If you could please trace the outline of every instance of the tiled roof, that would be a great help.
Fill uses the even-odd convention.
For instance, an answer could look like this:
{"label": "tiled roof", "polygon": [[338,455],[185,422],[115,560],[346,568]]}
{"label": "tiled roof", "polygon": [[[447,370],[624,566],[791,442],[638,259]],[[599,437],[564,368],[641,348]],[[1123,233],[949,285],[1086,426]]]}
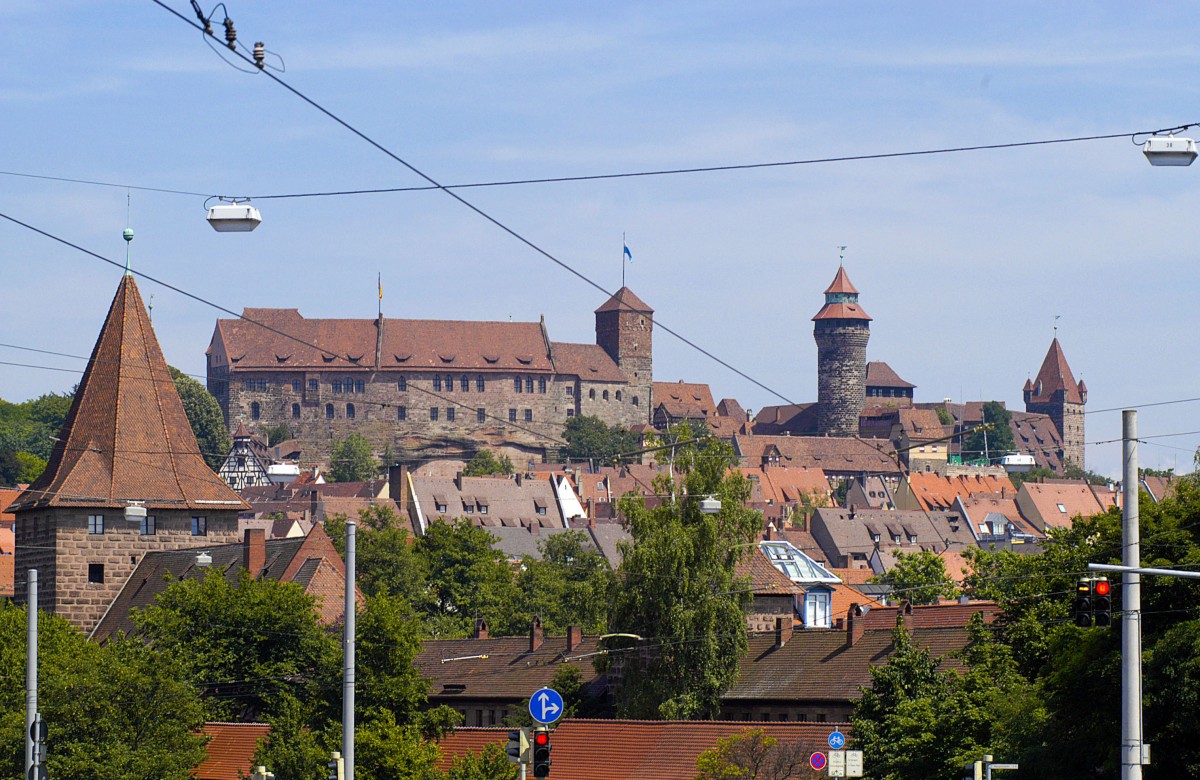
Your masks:
{"label": "tiled roof", "polygon": [[807,404],[794,404],[762,407],[750,424],[751,432],[756,435],[779,435],[783,434],[798,435],[813,434],[817,429],[817,406],[814,402]]}
{"label": "tiled roof", "polygon": [[15,579],[15,535],[13,529],[7,525],[0,528],[0,598],[10,598],[14,597]]}
{"label": "tiled roof", "polygon": [[554,365],[559,374],[574,375],[585,381],[628,383],[628,378],[604,349],[596,344],[578,344],[553,342],[551,346],[554,359]]}
{"label": "tiled roof", "polygon": [[914,497],[922,508],[931,510],[936,509],[948,509],[953,506],[956,497],[968,497],[980,494],[1000,494],[1015,498],[1016,490],[1008,476],[980,475],[943,476],[933,473],[916,472],[909,476],[908,483]]}
{"label": "tiled roof", "polygon": [[901,429],[911,439],[915,441],[926,441],[943,438],[953,430],[947,431],[947,427],[943,425],[935,412],[931,410],[908,408],[902,408],[897,411],[898,422]]}
{"label": "tiled roof", "polygon": [[580,474],[575,485],[581,500],[586,504],[589,500],[598,503],[618,500],[624,495],[631,492],[643,495],[653,495],[653,481],[656,476],[666,472],[666,468],[653,465],[631,464],[619,467],[601,467],[594,471]]}
{"label": "tiled roof", "polygon": [[744,467],[737,469],[749,479],[757,480],[763,495],[763,499],[777,504],[794,504],[800,502],[803,496],[812,499],[818,504],[830,500],[831,490],[830,485],[824,471],[818,468],[775,466]]}
{"label": "tiled roof", "polygon": [[236,723],[208,722],[200,730],[209,740],[206,746],[207,758],[192,771],[193,780],[239,780],[250,775],[254,765],[253,760],[258,741],[270,735],[270,725],[263,723]]}
{"label": "tiled roof", "polygon": [[[816,511],[810,525],[813,534],[831,560],[850,556],[855,553],[869,556],[876,550],[890,551],[898,549],[908,552],[920,550],[940,551],[949,547],[961,549],[975,544],[974,536],[956,513],[894,510],[820,508]],[[916,536],[915,544],[909,541],[910,536]],[[900,537],[900,542],[894,541],[894,537]]]}
{"label": "tiled roof", "polygon": [[[683,721],[646,721],[566,719],[555,725],[552,740],[552,777],[556,780],[627,780],[632,777],[653,780],[692,780],[696,775],[696,760],[701,753],[717,745],[718,740],[760,729],[784,746],[793,747],[803,756],[826,749],[829,733],[836,728],[848,736],[852,733],[849,724],[827,722]],[[439,769],[446,770],[454,758],[469,753],[478,753],[491,743],[503,748],[507,741],[507,728],[461,728],[439,739]]]}
{"label": "tiled roof", "polygon": [[205,464],[133,277],[126,274],[121,281],[44,473],[16,502],[24,509],[42,506],[122,508],[130,501],[143,501],[150,509],[244,509],[248,506]]}
{"label": "tiled roof", "polygon": [[917,386],[900,378],[896,373],[886,362],[878,361],[871,361],[867,363],[865,385],[869,387],[886,387],[911,389]]}
{"label": "tiled roof", "polygon": [[677,382],[653,382],[653,396],[655,407],[663,407],[672,418],[706,418],[715,413],[716,405],[713,400],[711,390],[707,384],[693,383],[686,383],[681,380]]}
{"label": "tiled roof", "polygon": [[1064,446],[1059,431],[1049,416],[1042,414],[1011,411],[1011,427],[1017,451],[1034,456],[1036,466],[1048,468],[1062,474]]}
{"label": "tiled roof", "polygon": [[563,659],[596,652],[602,649],[596,636],[583,636],[580,644],[568,651],[566,636],[546,637],[538,649],[530,651],[530,636],[508,637],[425,640],[413,663],[417,671],[430,682],[429,695],[438,703],[453,704],[454,699],[517,701],[528,697],[540,688],[550,686],[554,676],[563,663],[575,663],[583,674],[582,682],[585,687],[602,685],[589,658],[574,662]]}
{"label": "tiled roof", "polygon": [[[1177,477],[1144,476],[1141,480],[1142,487],[1150,496],[1153,501],[1157,503],[1161,502],[1165,499],[1173,496],[1178,486]],[[0,497],[0,506],[4,502]]]}
{"label": "tiled roof", "polygon": [[15,524],[16,517],[9,509],[10,505],[19,497],[27,485],[20,485],[15,488],[0,488],[0,524],[6,524],[11,525]]}
{"label": "tiled roof", "polygon": [[827,303],[822,308],[812,319],[814,321],[830,319],[847,319],[869,321],[873,319],[856,303]]}
{"label": "tiled roof", "polygon": [[738,578],[749,578],[752,591],[755,595],[795,595],[803,593],[803,589],[776,568],[767,557],[759,546],[751,547],[751,552],[739,559],[735,567],[734,576]]}
{"label": "tiled roof", "polygon": [[1086,483],[1081,480],[1075,481],[1056,480],[1044,482],[1024,482],[1020,488],[1017,501],[1025,516],[1039,526],[1050,527],[1070,527],[1075,516],[1089,517],[1106,511],[1108,507],[1102,504]]}
{"label": "tiled roof", "polygon": [[859,291],[853,286],[843,266],[839,266],[838,272],[836,274],[834,279],[824,292],[827,294],[832,293],[858,294]]}
{"label": "tiled roof", "polygon": [[[872,609],[883,606],[882,601],[857,589],[852,585],[844,583],[833,586],[830,608],[831,620],[835,622],[845,618],[854,604]],[[860,572],[873,577],[873,572],[869,569],[854,570],[838,569],[833,571],[839,576],[843,576],[846,571],[853,571],[858,577]]]}
{"label": "tiled roof", "polygon": [[734,438],[735,450],[745,466],[762,464],[764,455],[769,456],[777,450],[779,464],[794,467],[821,469],[827,474],[860,473],[899,475],[899,468],[890,455],[894,450],[887,440],[869,443],[856,438],[842,437],[813,437],[793,436],[739,435]]}
{"label": "tiled roof", "polygon": [[602,305],[595,310],[596,313],[620,310],[644,313],[654,313],[652,309],[632,292],[628,287],[622,287]]}
{"label": "tiled roof", "polygon": [[425,523],[441,520],[450,522],[464,517],[481,526],[538,524],[547,528],[566,528],[554,488],[547,479],[517,479],[506,477],[461,477],[461,482],[456,478],[414,476],[411,477],[414,495]]}
{"label": "tiled roof", "polygon": [[[1022,516],[1016,502],[1016,492],[1001,496],[997,494],[978,494],[967,497],[959,497],[958,503],[977,535],[987,533],[979,527],[986,522],[989,515],[1001,515],[1014,526],[1017,532],[1039,537],[1045,535]],[[997,528],[996,533],[1003,533],[1003,529]]]}
{"label": "tiled roof", "polygon": [[724,398],[717,404],[717,415],[730,418],[740,423],[748,420],[747,413],[740,403],[735,399],[729,398]]}
{"label": "tiled roof", "polygon": [[1074,379],[1058,339],[1054,338],[1036,378],[1033,383],[1031,402],[1042,402],[1051,400],[1055,393],[1061,390],[1065,391],[1065,400],[1070,403],[1079,404],[1083,403],[1079,385]]}

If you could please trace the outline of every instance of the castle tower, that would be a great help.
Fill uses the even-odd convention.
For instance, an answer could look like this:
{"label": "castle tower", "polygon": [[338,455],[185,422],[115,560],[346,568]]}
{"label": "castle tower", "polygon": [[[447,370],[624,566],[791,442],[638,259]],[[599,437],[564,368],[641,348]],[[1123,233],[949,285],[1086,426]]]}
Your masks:
{"label": "castle tower", "polygon": [[866,348],[869,337],[869,317],[858,304],[858,292],[851,283],[844,269],[840,266],[837,275],[825,292],[825,304],[814,317],[814,336],[818,349],[818,432],[824,436],[857,436],[859,429],[859,418],[865,402]]}
{"label": "castle tower", "polygon": [[596,325],[596,342],[617,364],[629,378],[629,401],[642,407],[638,422],[648,422],[653,409],[652,388],[652,346],[653,310],[626,287],[622,288],[595,311]]}
{"label": "castle tower", "polygon": [[[121,281],[45,471],[11,506],[16,516],[16,600],[23,603],[27,596],[26,570],[38,569],[39,608],[64,616],[83,631],[91,632],[144,553],[237,542],[237,514],[249,506],[205,464],[132,275],[125,275]],[[127,521],[124,508],[137,501],[146,509],[146,517],[136,522]]]}
{"label": "castle tower", "polygon": [[1049,416],[1060,433],[1064,447],[1063,458],[1080,468],[1085,468],[1084,453],[1084,408],[1087,396],[1087,388],[1082,380],[1076,383],[1064,355],[1058,339],[1054,338],[1036,378],[1025,382],[1023,393],[1026,412],[1045,414]]}

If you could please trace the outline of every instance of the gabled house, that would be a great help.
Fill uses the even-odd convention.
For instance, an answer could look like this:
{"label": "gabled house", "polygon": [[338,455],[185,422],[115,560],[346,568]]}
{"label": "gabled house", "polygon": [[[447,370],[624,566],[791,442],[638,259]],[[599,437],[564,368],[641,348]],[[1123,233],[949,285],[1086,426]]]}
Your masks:
{"label": "gabled house", "polygon": [[241,490],[245,488],[272,485],[273,481],[268,473],[271,462],[266,445],[251,434],[243,422],[239,424],[232,437],[232,450],[218,470],[218,474],[233,490]]}
{"label": "gabled house", "polygon": [[829,628],[832,624],[832,601],[834,589],[840,582],[839,578],[801,550],[787,541],[761,541],[758,546],[769,562],[787,579],[801,588],[797,606],[804,628]]}
{"label": "gabled house", "polygon": [[951,512],[895,511],[850,508],[846,509],[818,509],[811,522],[811,535],[834,568],[867,567],[876,550],[892,552],[940,552],[947,549],[964,549],[975,545],[974,537],[960,515]]}
{"label": "gabled house", "polygon": [[955,505],[956,498],[980,495],[996,495],[1015,499],[1016,489],[1006,474],[973,474],[951,475],[913,473],[896,489],[896,505],[898,509],[913,510],[949,510]]}
{"label": "gabled house", "polygon": [[1024,518],[1043,535],[1051,528],[1069,528],[1076,517],[1087,518],[1104,512],[1119,505],[1120,493],[1106,488],[1089,485],[1081,480],[1049,480],[1041,482],[1024,482],[1017,494],[1016,503]]}
{"label": "gabled house", "polygon": [[411,476],[412,493],[409,511],[419,532],[423,534],[432,522],[453,522],[463,517],[480,527],[515,527],[566,528],[567,524],[554,486],[546,479],[527,479],[520,473],[507,477],[467,477],[458,472],[454,478]]}

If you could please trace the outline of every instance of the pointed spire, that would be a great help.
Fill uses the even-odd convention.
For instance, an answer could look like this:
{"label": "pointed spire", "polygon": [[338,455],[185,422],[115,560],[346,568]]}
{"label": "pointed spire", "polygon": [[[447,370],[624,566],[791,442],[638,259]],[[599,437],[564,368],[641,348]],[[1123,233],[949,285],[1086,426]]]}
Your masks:
{"label": "pointed spire", "polygon": [[1032,400],[1036,402],[1049,400],[1059,391],[1065,391],[1065,400],[1070,403],[1080,404],[1084,403],[1079,386],[1075,381],[1058,339],[1054,338],[1038,373],[1034,386],[1035,396]]}
{"label": "pointed spire", "polygon": [[627,287],[622,287],[594,312],[598,313],[608,311],[633,311],[641,313],[653,313],[653,310]]}
{"label": "pointed spire", "polygon": [[132,274],[123,276],[46,469],[32,487],[17,500],[23,509],[38,506],[123,507],[132,500],[157,509],[240,509],[248,506],[205,464]]}

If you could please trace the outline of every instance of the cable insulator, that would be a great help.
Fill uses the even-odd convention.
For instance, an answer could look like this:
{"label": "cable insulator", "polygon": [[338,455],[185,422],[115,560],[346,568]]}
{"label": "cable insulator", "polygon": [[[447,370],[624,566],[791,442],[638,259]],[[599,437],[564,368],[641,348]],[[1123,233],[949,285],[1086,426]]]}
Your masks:
{"label": "cable insulator", "polygon": [[224,18],[225,36],[226,41],[229,48],[236,51],[236,45],[237,34],[232,21],[229,17]]}
{"label": "cable insulator", "polygon": [[253,58],[256,65],[261,70],[264,66],[265,48],[263,42],[255,42],[253,49]]}

